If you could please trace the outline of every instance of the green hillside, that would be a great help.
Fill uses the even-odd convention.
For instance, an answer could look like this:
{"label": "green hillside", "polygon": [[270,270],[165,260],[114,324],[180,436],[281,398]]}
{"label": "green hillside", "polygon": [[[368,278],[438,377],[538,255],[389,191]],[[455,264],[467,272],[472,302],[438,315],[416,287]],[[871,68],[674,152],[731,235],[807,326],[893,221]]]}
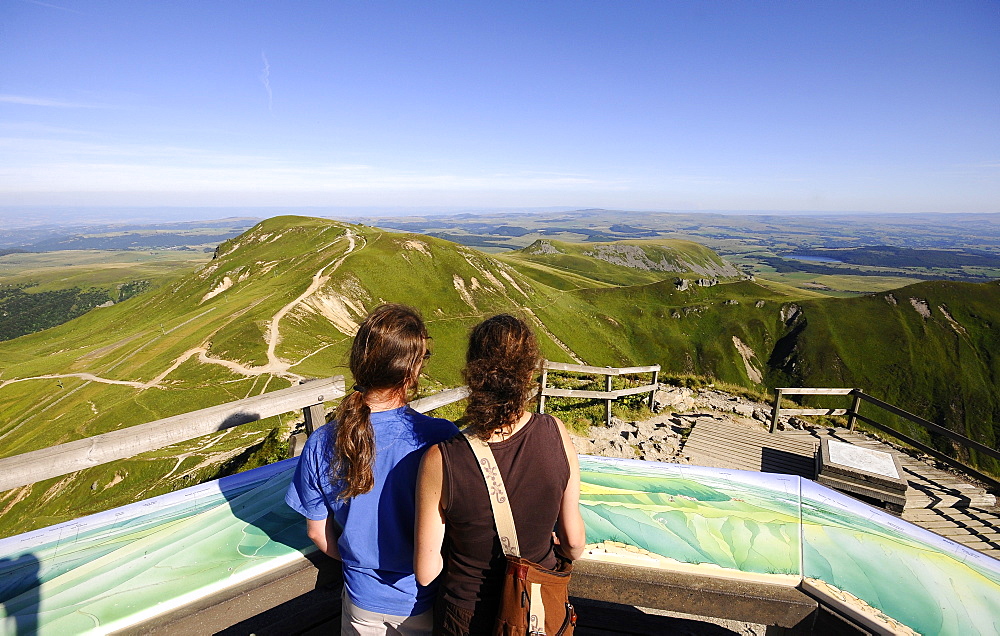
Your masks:
{"label": "green hillside", "polygon": [[[1000,323],[999,284],[924,283],[885,295],[850,299],[830,298],[778,285],[747,280],[710,250],[689,242],[659,240],[577,245],[547,241],[548,247],[497,257],[440,239],[321,219],[288,216],[269,219],[219,246],[215,259],[190,275],[51,329],[0,344],[0,456],[8,456],[286,387],[305,378],[345,374],[350,337],[363,315],[382,302],[404,302],[421,310],[433,338],[434,356],[425,370],[423,392],[458,385],[468,329],[484,317],[502,311],[515,312],[536,324],[545,358],[613,366],[660,363],[670,373],[696,374],[757,388],[786,385],[855,386],[993,444],[997,408],[997,338],[990,326]],[[286,436],[291,415],[233,429],[211,437],[0,494],[0,537],[175,489],[217,475],[221,465],[276,430]],[[909,298],[925,299],[930,315],[924,319]],[[702,286],[693,281],[720,278],[721,284]],[[693,282],[684,290],[674,283],[679,277]]]}
{"label": "green hillside", "polygon": [[[1000,356],[1000,281],[980,284],[942,281],[921,282],[887,293],[850,299],[809,300],[797,303],[800,312],[786,325],[785,334],[773,350],[768,381],[770,385],[859,387],[878,397],[941,424],[997,449],[1000,418]],[[921,429],[901,419],[895,424],[914,437],[934,442],[942,450],[950,450],[950,442],[943,439],[931,440]],[[991,469],[994,474],[1000,474],[1000,466],[990,458],[973,458],[974,462]]]}
{"label": "green hillside", "polygon": [[618,286],[650,283],[670,278],[714,278],[731,279],[740,277],[740,272],[708,248],[689,241],[657,239],[578,244],[541,238],[525,248],[505,254],[503,258],[522,265],[522,271],[540,282],[560,288],[579,288],[579,277]]}
{"label": "green hillside", "polygon": [[[531,318],[530,308],[548,305],[557,292],[537,285],[510,266],[474,250],[426,236],[392,233],[374,228],[300,217],[278,217],[262,222],[244,234],[219,246],[217,257],[198,272],[155,290],[57,327],[0,344],[0,455],[8,456],[285,387],[302,379],[346,373],[347,350],[356,324],[370,309],[385,301],[406,302],[421,310],[434,337],[435,355],[425,372],[425,391],[458,384],[467,331],[485,315],[512,310]],[[287,422],[279,420],[252,425],[135,459],[0,494],[0,534],[51,523],[176,488],[213,475],[219,464]],[[543,354],[552,359],[571,361],[556,338],[539,323]]]}
{"label": "green hillside", "polygon": [[206,262],[211,256],[207,253],[187,250],[122,251],[87,251],[81,250],[33,253],[13,252],[0,256],[0,340],[6,340],[56,326],[104,305],[120,302],[149,289],[158,287]]}

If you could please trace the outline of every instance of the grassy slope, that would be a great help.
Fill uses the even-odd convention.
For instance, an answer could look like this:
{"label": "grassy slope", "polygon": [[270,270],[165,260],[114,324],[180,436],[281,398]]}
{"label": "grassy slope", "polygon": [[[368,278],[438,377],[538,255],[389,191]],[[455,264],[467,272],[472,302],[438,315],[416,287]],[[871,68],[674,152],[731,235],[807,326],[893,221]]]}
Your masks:
{"label": "grassy slope", "polygon": [[[764,374],[764,387],[799,386],[861,387],[871,394],[997,448],[996,422],[1000,420],[1000,397],[996,388],[1000,379],[1000,329],[1000,283],[977,284],[940,281],[919,283],[892,292],[893,305],[886,294],[845,299],[831,298],[763,280],[754,283],[748,281],[678,292],[670,281],[619,288],[581,289],[569,284],[562,286],[567,291],[537,314],[579,355],[592,364],[607,365],[660,363],[666,372],[704,375],[744,386],[755,386],[732,339],[735,335],[755,353],[750,363]],[[931,438],[922,428],[872,409],[864,412],[913,436],[949,450],[947,441]],[[787,326],[781,316],[793,303],[802,309],[804,317]],[[911,304],[910,297],[926,301],[932,313],[924,319]],[[973,458],[976,464],[1000,474],[1000,466],[987,458]],[[954,327],[940,307],[955,321]]]}
{"label": "grassy slope", "polygon": [[[344,373],[351,323],[382,301],[404,302],[420,309],[430,326],[436,354],[425,372],[428,387],[457,384],[467,330],[485,315],[548,303],[546,295],[515,270],[481,253],[428,237],[388,233],[377,229],[297,217],[279,217],[262,223],[241,236],[220,246],[220,257],[197,273],[103,311],[89,314],[62,326],[0,344],[0,396],[0,455],[12,455],[289,386],[296,376],[320,377]],[[169,481],[156,478],[176,467],[170,453],[84,471],[68,479],[36,484],[29,496],[11,506],[21,490],[0,495],[0,534],[126,502],[137,492],[148,495],[185,485],[206,475],[207,466],[197,467],[205,457],[221,451],[219,445],[194,452],[193,458],[175,469]],[[279,311],[304,294],[320,270],[330,278],[310,298],[315,308],[300,304],[282,318],[276,356],[288,369],[266,373],[257,367],[268,362],[266,330]],[[104,379],[156,384],[147,388],[107,384],[66,375],[87,372]],[[251,367],[238,371],[201,361],[196,349],[212,357]],[[564,360],[569,358],[543,334],[542,347],[546,357]],[[340,328],[321,311],[340,302]],[[249,443],[233,433],[224,438],[221,450]],[[275,423],[242,427],[262,437]],[[354,234],[355,249],[335,268],[351,244],[346,232]],[[208,298],[228,278],[232,286]]]}
{"label": "grassy slope", "polygon": [[[613,285],[640,285],[678,277],[691,278],[703,277],[707,275],[693,270],[700,268],[710,271],[732,269],[713,252],[705,247],[689,241],[663,239],[618,241],[614,243],[593,243],[577,244],[551,240],[541,240],[521,250],[505,254],[503,258],[525,266],[524,273],[547,285],[553,285],[551,275],[554,270]],[[614,249],[619,247],[636,248],[650,261],[656,263],[664,262],[679,271],[638,269],[617,264],[591,255],[605,249]],[[542,252],[542,248],[555,252]]]}
{"label": "grassy slope", "polygon": [[[995,423],[1000,421],[1000,397],[997,392],[1000,370],[1000,282],[981,284],[936,281],[919,283],[891,292],[895,305],[883,294],[852,299],[827,299],[802,302],[804,328],[786,344],[794,344],[793,359],[795,367],[776,370],[771,380],[776,384],[784,380],[807,386],[855,386],[935,422],[948,422],[952,428],[996,449],[998,443]],[[911,298],[926,301],[931,317],[922,317],[911,303]],[[901,420],[895,423],[925,441],[929,437],[913,425]],[[953,326],[944,311],[958,324]],[[938,446],[948,446],[938,439]]]}
{"label": "grassy slope", "polygon": [[[553,337],[590,365],[661,364],[667,372],[701,374],[748,386],[754,385],[732,339],[734,335],[755,352],[751,364],[765,374],[766,385],[858,386],[919,413],[923,405],[948,405],[960,428],[976,416],[991,424],[995,419],[998,340],[989,327],[998,323],[998,286],[927,282],[895,293],[896,307],[880,296],[837,300],[767,282],[742,281],[679,292],[672,282],[680,274],[634,270],[575,254],[571,264],[518,255],[498,258],[438,239],[302,217],[276,217],[221,245],[218,258],[197,273],[174,281],[162,288],[48,331],[0,344],[0,381],[84,371],[108,379],[151,382],[175,365],[153,388],[138,389],[68,377],[28,379],[0,387],[0,455],[11,455],[288,386],[299,377],[322,377],[344,373],[351,323],[382,301],[403,302],[419,308],[430,326],[435,354],[425,371],[425,390],[458,383],[467,330],[484,316],[505,310],[540,319],[543,354],[551,360],[573,361]],[[23,491],[0,494],[0,535],[54,522],[186,485],[211,474],[226,454],[260,440],[274,426],[288,426],[287,419],[250,425],[223,435],[155,453],[36,485],[21,503],[11,504]],[[287,368],[270,372],[252,368],[235,371],[184,354],[201,347],[212,357],[253,367],[267,364],[267,327],[281,309],[302,296],[321,270],[328,278],[313,295],[283,316],[275,355]],[[796,354],[797,368],[769,371],[767,363],[779,343]],[[802,308],[806,326],[798,331],[782,322],[782,312],[792,301]],[[909,295],[929,299],[933,317],[925,322],[909,304]],[[960,338],[936,307],[944,304],[969,334]],[[968,429],[990,441],[991,425]],[[232,286],[207,299],[228,276]],[[946,394],[947,387],[957,387],[958,399]],[[641,284],[620,286],[630,276]]]}

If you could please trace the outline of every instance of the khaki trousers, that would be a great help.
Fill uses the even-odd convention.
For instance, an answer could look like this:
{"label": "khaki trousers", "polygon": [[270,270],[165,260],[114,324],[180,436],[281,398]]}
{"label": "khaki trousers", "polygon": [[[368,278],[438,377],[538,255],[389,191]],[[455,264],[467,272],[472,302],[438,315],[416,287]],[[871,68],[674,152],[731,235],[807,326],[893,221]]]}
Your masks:
{"label": "khaki trousers", "polygon": [[368,611],[353,604],[347,595],[345,590],[342,594],[342,611],[341,632],[343,636],[428,636],[432,635],[433,619],[433,610],[428,610],[418,615],[410,616],[399,616]]}

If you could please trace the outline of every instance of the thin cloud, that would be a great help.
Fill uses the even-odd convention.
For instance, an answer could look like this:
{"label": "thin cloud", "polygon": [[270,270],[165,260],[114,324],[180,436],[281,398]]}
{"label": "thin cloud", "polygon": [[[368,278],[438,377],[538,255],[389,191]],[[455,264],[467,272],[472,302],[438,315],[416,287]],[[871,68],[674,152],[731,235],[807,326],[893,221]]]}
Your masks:
{"label": "thin cloud", "polygon": [[268,108],[270,112],[272,109],[272,91],[269,80],[270,68],[269,62],[264,51],[261,51],[261,56],[263,63],[263,68],[259,78],[267,93],[268,97]]}
{"label": "thin cloud", "polygon": [[71,102],[55,99],[31,96],[0,94],[0,103],[5,103],[34,106],[61,108],[100,108],[100,106],[75,102]]}
{"label": "thin cloud", "polygon": [[58,10],[77,14],[84,15],[84,13],[75,9],[70,8],[52,4],[38,0],[27,0],[29,3],[44,7]]}

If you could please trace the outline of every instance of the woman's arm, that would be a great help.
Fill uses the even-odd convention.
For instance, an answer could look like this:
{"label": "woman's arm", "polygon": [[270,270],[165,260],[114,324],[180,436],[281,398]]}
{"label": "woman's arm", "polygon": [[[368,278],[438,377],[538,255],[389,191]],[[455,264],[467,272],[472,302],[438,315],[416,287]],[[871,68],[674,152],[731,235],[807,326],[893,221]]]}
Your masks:
{"label": "woman's arm", "polygon": [[332,516],[326,519],[318,520],[306,519],[307,536],[316,544],[320,551],[337,560],[341,560],[341,558],[337,544],[337,540],[335,524]]}
{"label": "woman's arm", "polygon": [[558,424],[570,468],[570,477],[562,497],[561,506],[556,528],[556,534],[558,541],[556,548],[560,555],[571,560],[579,558],[583,553],[586,541],[586,531],[579,507],[580,493],[580,477],[578,457],[574,446],[564,425],[558,418],[554,418]]}
{"label": "woman's arm", "polygon": [[446,499],[442,457],[440,449],[436,445],[430,447],[423,456],[418,473],[416,491],[414,570],[418,584],[424,586],[431,584],[438,576],[443,568],[442,548],[445,530],[444,503]]}

